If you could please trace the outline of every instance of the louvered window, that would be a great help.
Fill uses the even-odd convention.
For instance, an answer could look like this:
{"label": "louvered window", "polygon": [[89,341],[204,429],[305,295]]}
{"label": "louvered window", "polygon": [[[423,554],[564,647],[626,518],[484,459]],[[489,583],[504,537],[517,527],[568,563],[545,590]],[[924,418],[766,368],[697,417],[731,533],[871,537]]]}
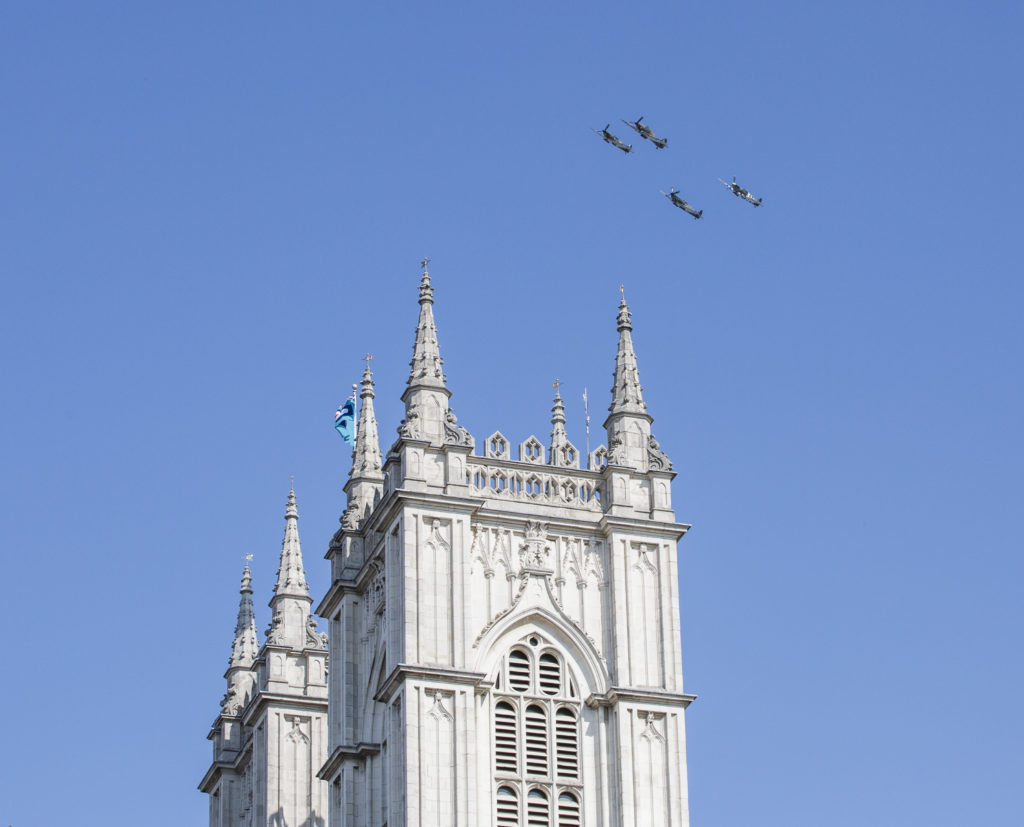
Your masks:
{"label": "louvered window", "polygon": [[519,827],[520,822],[519,815],[519,802],[516,790],[508,786],[502,786],[497,791],[497,816],[496,821],[497,827]]}
{"label": "louvered window", "polygon": [[579,778],[578,734],[577,715],[571,708],[563,707],[557,710],[555,718],[555,731],[556,771],[558,776],[564,778]]}
{"label": "louvered window", "polygon": [[501,701],[495,706],[495,763],[497,772],[515,774],[518,770],[517,716],[514,707],[509,702]]}
{"label": "louvered window", "polygon": [[527,825],[530,827],[550,827],[551,823],[549,801],[547,793],[541,789],[535,788],[530,790],[527,799]]}
{"label": "louvered window", "polygon": [[552,653],[545,653],[540,656],[539,663],[539,688],[544,695],[555,696],[560,693],[561,683],[561,666],[557,658]]}
{"label": "louvered window", "polygon": [[526,653],[520,650],[513,650],[509,656],[508,668],[509,674],[509,685],[513,691],[524,693],[529,691],[531,682],[531,669],[529,657]]}
{"label": "louvered window", "polygon": [[563,792],[559,795],[558,802],[558,827],[578,827],[582,824],[580,806],[579,801],[575,794],[568,792]]}
{"label": "louvered window", "polygon": [[581,708],[576,687],[561,656],[545,646],[538,636],[532,636],[509,652],[495,682],[494,727],[494,771],[496,775],[496,826],[504,827],[583,827],[582,813],[580,721]]}
{"label": "louvered window", "polygon": [[526,770],[528,775],[539,776],[548,776],[548,724],[546,711],[538,705],[532,704],[525,709],[525,746]]}

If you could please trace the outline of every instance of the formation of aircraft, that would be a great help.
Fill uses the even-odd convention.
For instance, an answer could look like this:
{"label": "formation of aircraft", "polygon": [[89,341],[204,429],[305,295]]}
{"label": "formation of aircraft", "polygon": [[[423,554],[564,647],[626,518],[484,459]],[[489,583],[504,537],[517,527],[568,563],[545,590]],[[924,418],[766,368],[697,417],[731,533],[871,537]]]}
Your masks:
{"label": "formation of aircraft", "polygon": [[689,203],[679,196],[678,192],[675,188],[671,188],[669,193],[661,192],[665,197],[669,199],[673,205],[685,211],[695,219],[700,219],[704,210],[695,210]]}
{"label": "formation of aircraft", "polygon": [[616,136],[609,131],[610,123],[601,130],[592,130],[601,137],[605,142],[610,144],[628,154],[632,151],[632,145],[627,145]]}
{"label": "formation of aircraft", "polygon": [[735,195],[741,198],[756,207],[762,205],[762,199],[754,197],[750,192],[736,183],[735,175],[731,184],[719,178],[718,180]]}
{"label": "formation of aircraft", "polygon": [[[668,142],[668,138],[659,138],[655,133],[652,128],[643,122],[643,116],[639,116],[635,121],[621,120],[625,124],[639,134],[643,139],[651,142],[658,149],[664,149]],[[701,219],[704,209],[697,210],[681,197],[678,190],[671,188],[670,192],[660,191],[675,206],[689,214],[695,219]],[[720,182],[736,196],[744,200],[755,207],[761,206],[763,202],[762,198],[755,197],[751,192],[738,184],[734,175],[732,184],[720,178]],[[616,136],[609,131],[610,124],[606,124],[602,130],[592,130],[606,142],[627,154],[631,152],[633,148],[632,144],[626,144]]]}
{"label": "formation of aircraft", "polygon": [[643,115],[636,120],[632,122],[622,119],[622,122],[636,131],[643,138],[650,141],[659,149],[664,149],[667,145],[668,139],[658,138],[650,127],[642,123]]}

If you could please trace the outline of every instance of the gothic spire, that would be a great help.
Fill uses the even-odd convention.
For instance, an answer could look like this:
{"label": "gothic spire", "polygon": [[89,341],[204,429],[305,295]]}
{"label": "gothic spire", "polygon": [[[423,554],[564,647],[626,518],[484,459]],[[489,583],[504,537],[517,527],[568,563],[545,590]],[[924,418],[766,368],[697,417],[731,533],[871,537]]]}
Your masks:
{"label": "gothic spire", "polygon": [[377,425],[374,408],[374,384],[369,364],[373,357],[367,353],[366,364],[361,383],[359,416],[353,455],[353,463],[351,478],[355,479],[368,477],[375,478],[382,478],[382,464]]}
{"label": "gothic spire", "polygon": [[231,656],[229,666],[247,668],[255,661],[259,647],[252,600],[251,573],[247,562],[243,571],[240,590],[241,597],[239,607]]}
{"label": "gothic spire", "polygon": [[445,378],[442,368],[443,361],[440,354],[432,308],[433,302],[433,290],[427,268],[429,260],[425,258],[421,263],[423,270],[419,291],[420,314],[417,328],[410,374],[407,385],[411,388],[417,386],[443,389],[446,393]]}
{"label": "gothic spire", "polygon": [[609,410],[612,415],[625,413],[646,414],[646,405],[643,400],[636,359],[631,334],[632,328],[630,311],[624,297],[624,289],[620,286],[622,295],[617,318],[617,326],[619,338],[612,392],[612,400]]}
{"label": "gothic spire", "polygon": [[275,599],[283,596],[309,598],[308,587],[304,570],[297,524],[298,517],[293,486],[289,494],[285,515],[286,523],[281,553],[277,582],[274,589]]}
{"label": "gothic spire", "polygon": [[563,401],[560,395],[560,381],[556,379],[553,385],[555,389],[552,411],[552,428],[549,454],[552,464],[557,464],[556,459],[561,453],[568,441],[565,429],[565,418]]}

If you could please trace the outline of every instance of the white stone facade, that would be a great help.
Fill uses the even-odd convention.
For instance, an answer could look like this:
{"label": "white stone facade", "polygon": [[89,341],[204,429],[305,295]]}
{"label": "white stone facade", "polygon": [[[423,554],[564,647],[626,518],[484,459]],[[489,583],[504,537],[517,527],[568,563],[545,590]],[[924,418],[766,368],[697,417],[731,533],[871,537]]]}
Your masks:
{"label": "white stone facade", "polygon": [[229,685],[220,712],[207,737],[213,742],[213,761],[199,788],[210,795],[210,827],[324,827],[327,823],[327,785],[315,775],[327,757],[327,636],[316,631],[300,548],[294,490],[289,494],[278,578],[270,604],[273,618],[264,645],[259,648],[251,600],[252,591],[248,564],[243,574],[240,607],[231,659],[226,676]]}
{"label": "white stone facade", "polygon": [[420,288],[420,315],[399,437],[381,461],[369,369],[364,374],[352,476],[346,486],[348,505],[329,551],[333,584],[316,612],[329,620],[328,754],[316,774],[329,789],[330,827],[570,825],[640,827],[688,825],[684,711],[694,697],[683,693],[676,544],[689,527],[675,521],[671,498],[672,465],[655,441],[642,396],[625,300],[619,307],[616,371],[606,428],[611,446],[583,458],[565,435],[562,402],[556,390],[549,447],[533,436],[520,443],[513,459],[510,440],[496,431],[479,450],[451,410],[433,319],[433,288],[425,270]]}

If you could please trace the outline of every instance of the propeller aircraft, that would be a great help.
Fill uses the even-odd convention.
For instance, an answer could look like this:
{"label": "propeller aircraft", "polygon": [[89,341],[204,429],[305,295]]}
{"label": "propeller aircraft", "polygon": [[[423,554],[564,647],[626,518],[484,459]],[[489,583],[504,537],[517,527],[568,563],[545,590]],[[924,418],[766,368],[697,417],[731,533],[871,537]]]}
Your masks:
{"label": "propeller aircraft", "polygon": [[741,198],[756,207],[761,205],[763,199],[754,197],[751,193],[736,183],[735,175],[731,184],[719,178],[718,180],[735,195]]}
{"label": "propeller aircraft", "polygon": [[608,131],[611,124],[607,124],[605,128],[601,130],[592,130],[606,142],[628,154],[632,151],[632,145],[627,145],[617,137]]}
{"label": "propeller aircraft", "polygon": [[631,122],[623,119],[622,122],[627,125],[639,134],[643,138],[652,142],[658,149],[665,148],[667,144],[667,139],[658,138],[650,127],[642,123],[643,115],[635,121]]}
{"label": "propeller aircraft", "polygon": [[696,210],[687,202],[678,195],[678,191],[673,187],[668,194],[661,190],[661,193],[670,200],[673,205],[683,210],[696,219],[701,219],[703,210]]}

